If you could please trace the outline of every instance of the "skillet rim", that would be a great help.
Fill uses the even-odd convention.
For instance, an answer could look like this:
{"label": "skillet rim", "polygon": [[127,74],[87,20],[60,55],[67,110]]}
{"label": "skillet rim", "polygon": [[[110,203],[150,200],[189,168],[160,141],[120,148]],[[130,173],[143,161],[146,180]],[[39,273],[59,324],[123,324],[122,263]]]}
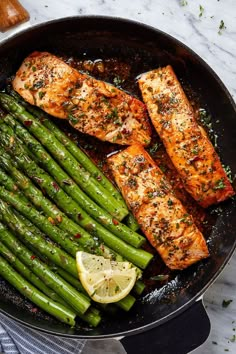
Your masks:
{"label": "skillet rim", "polygon": [[[175,37],[157,28],[139,21],[115,16],[91,15],[77,15],[54,19],[33,25],[9,36],[1,41],[0,48],[12,40],[22,36],[26,33],[44,27],[65,22],[85,20],[114,21],[127,24],[155,32],[164,37],[169,41],[173,41],[179,46],[183,48],[195,58],[201,66],[205,68],[211,76],[215,79],[217,83],[222,89],[225,95],[229,101],[235,113],[235,119],[236,117],[236,104],[224,83],[216,73],[203,58],[192,49]],[[134,329],[113,334],[87,335],[71,334],[59,333],[52,330],[44,329],[32,324],[30,324],[8,313],[0,308],[0,312],[24,326],[48,334],[75,339],[87,339],[92,340],[121,337],[133,335],[150,330],[168,321],[184,312],[193,304],[197,301],[202,301],[202,297],[205,292],[222,272],[231,258],[236,247],[236,237],[230,251],[225,258],[221,265],[205,286],[187,302],[176,310],[160,319],[143,326]]]}

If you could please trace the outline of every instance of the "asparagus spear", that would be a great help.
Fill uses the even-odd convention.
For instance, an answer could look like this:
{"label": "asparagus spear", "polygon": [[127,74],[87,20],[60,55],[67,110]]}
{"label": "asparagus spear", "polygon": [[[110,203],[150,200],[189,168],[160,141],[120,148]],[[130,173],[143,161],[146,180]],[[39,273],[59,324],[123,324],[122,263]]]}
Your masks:
{"label": "asparagus spear", "polygon": [[[49,259],[56,264],[65,268],[68,272],[76,277],[77,276],[77,272],[75,259],[70,256],[54,244],[45,239],[43,234],[35,227],[32,228],[25,224],[15,215],[7,204],[0,199],[0,220],[4,221],[12,231],[17,233],[24,241],[26,243],[36,248],[44,255]],[[34,231],[37,230],[37,233]]]}
{"label": "asparagus spear", "polygon": [[57,204],[64,212],[69,214],[73,219],[83,227],[92,232],[102,239],[106,245],[125,258],[137,266],[143,269],[147,266],[153,257],[151,254],[143,250],[136,249],[127,244],[123,241],[112,234],[89,216],[69,197],[59,187],[52,178],[36,165],[32,160],[25,156],[25,152],[21,145],[16,137],[12,139],[4,132],[2,132],[0,144],[5,146],[11,154],[16,156],[17,161],[24,170],[34,181],[40,185]]}
{"label": "asparagus spear", "polygon": [[4,187],[0,187],[0,198],[12,206],[27,218],[43,232],[50,238],[57,243],[66,251],[73,256],[75,256],[78,250],[82,250],[77,243],[71,240],[69,234],[59,229],[55,226],[51,224],[49,220],[39,212],[31,206],[30,206],[25,202],[18,196],[8,191]]}
{"label": "asparagus spear", "polygon": [[[17,169],[13,165],[13,161],[7,153],[0,147],[0,166],[4,168],[14,179],[13,180],[8,176],[0,169],[0,184],[4,185],[5,188],[13,192],[15,191],[15,187],[18,186],[23,191],[25,196],[35,205],[37,209],[42,210],[49,218],[49,219],[63,230],[68,232],[73,237],[74,241],[78,242],[87,252],[101,254],[105,257],[120,260],[118,256],[111,250],[103,244],[98,244],[98,242],[94,240],[92,236],[72,220],[70,219],[53,204],[50,200],[46,198],[40,190],[33,184],[29,178],[28,178]],[[25,197],[24,199],[26,202],[27,200]]]}
{"label": "asparagus spear", "polygon": [[[127,208],[126,204],[119,191],[115,187],[112,183],[102,172],[80,148],[62,131],[53,122],[51,118],[48,114],[41,110],[29,104],[25,101],[14,91],[10,90],[10,94],[14,97],[16,101],[26,108],[32,115],[39,119],[41,123],[53,133],[60,143],[64,145],[66,148],[74,157],[93,177],[97,179],[102,186],[108,191],[109,191],[114,198],[118,201],[126,208]],[[139,225],[130,212],[126,218],[127,224],[131,229],[135,231],[139,229]]]}
{"label": "asparagus spear", "polygon": [[137,280],[133,288],[133,292],[138,295],[141,295],[143,292],[145,288],[145,284],[140,280]]}
{"label": "asparagus spear", "polygon": [[76,314],[68,308],[61,304],[52,300],[48,297],[42,293],[27,281],[20,275],[0,256],[0,275],[16,288],[20,293],[30,300],[35,304],[48,313],[52,315],[61,321],[68,324],[73,327],[75,324],[75,320]]}
{"label": "asparagus spear", "polygon": [[84,191],[103,208],[121,221],[128,213],[127,209],[117,203],[116,199],[111,196],[108,191],[100,185],[98,181],[91,176],[77,161],[54,136],[50,131],[39,122],[18,103],[11,96],[1,93],[0,96],[0,101],[4,107],[22,122],[28,129],[52,154],[58,162]]}
{"label": "asparagus spear", "polygon": [[26,265],[48,286],[52,289],[68,303],[75,310],[80,314],[84,314],[88,309],[91,303],[86,299],[85,299],[83,294],[81,294],[77,291],[74,288],[58,275],[54,274],[48,267],[22,244],[12,233],[8,231],[4,225],[0,223],[0,238],[3,243]]}
{"label": "asparagus spear", "polygon": [[64,306],[68,306],[67,303],[50,288],[37,276],[23,263],[0,241],[0,253],[12,266],[12,267],[16,269],[18,273],[22,275],[25,279],[31,283],[40,290],[46,295],[53,300],[58,302],[64,305]]}
{"label": "asparagus spear", "polygon": [[[17,193],[19,193],[19,190],[15,182],[10,178],[8,176],[4,171],[0,169],[0,185],[4,185],[6,189],[7,189],[13,192],[13,191]],[[23,195],[22,197],[24,198]],[[0,153],[1,155],[1,151]]]}
{"label": "asparagus spear", "polygon": [[[112,216],[89,199],[86,195],[69,177],[52,158],[36,139],[33,138],[28,131],[17,122],[12,116],[8,114],[2,118],[15,132],[22,141],[28,146],[30,150],[34,149],[34,153],[30,156],[40,164],[43,162],[44,167],[48,172],[57,181],[61,188],[65,190],[83,209],[105,227],[117,236],[135,247],[139,248],[145,241],[144,237],[133,231],[113,217]],[[10,131],[0,120],[0,129],[5,132]],[[1,100],[1,93],[0,95],[0,102]]]}

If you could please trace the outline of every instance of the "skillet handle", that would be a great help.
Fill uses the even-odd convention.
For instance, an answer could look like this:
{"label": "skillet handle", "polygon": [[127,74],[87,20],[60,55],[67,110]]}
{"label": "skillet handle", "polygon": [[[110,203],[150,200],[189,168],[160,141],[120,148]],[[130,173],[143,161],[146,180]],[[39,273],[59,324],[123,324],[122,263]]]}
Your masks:
{"label": "skillet handle", "polygon": [[145,332],[143,332],[137,335],[124,337],[120,340],[127,354],[151,354],[155,353],[168,354],[172,353],[179,354],[186,354],[203,344],[209,335],[210,331],[210,323],[209,318],[205,310],[202,300],[199,300],[187,310],[178,316],[159,326]]}

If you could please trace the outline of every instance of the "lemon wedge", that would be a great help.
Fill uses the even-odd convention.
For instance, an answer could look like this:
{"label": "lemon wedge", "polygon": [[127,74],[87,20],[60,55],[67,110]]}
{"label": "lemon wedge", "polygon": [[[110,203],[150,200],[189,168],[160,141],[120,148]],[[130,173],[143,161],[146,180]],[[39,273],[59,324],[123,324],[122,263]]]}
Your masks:
{"label": "lemon wedge", "polygon": [[130,262],[118,262],[112,261],[101,256],[97,256],[83,251],[78,251],[76,255],[76,262],[80,281],[90,297],[95,301],[101,303],[114,303],[126,297],[134,286],[137,276],[136,270]]}

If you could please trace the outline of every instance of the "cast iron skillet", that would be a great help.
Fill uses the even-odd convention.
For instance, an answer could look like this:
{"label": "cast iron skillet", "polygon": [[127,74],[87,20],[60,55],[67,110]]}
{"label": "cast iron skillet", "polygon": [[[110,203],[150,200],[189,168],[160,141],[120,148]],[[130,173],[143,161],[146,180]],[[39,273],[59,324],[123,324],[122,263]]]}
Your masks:
{"label": "cast iron skillet", "polygon": [[[172,37],[156,29],[131,21],[114,18],[86,16],[52,21],[25,31],[4,42],[0,48],[0,88],[4,87],[6,79],[15,72],[24,57],[35,50],[46,50],[56,54],[66,54],[78,57],[101,58],[120,57],[130,63],[136,62],[133,72],[134,78],[137,74],[162,65],[172,64],[179,78],[190,84],[192,89],[200,99],[207,107],[212,116],[214,130],[218,136],[219,153],[224,164],[230,166],[234,174],[236,170],[236,111],[234,103],[222,82],[204,61],[194,52]],[[201,301],[197,301],[222,270],[232,254],[235,247],[236,211],[233,199],[221,204],[221,212],[217,213],[213,207],[208,213],[210,224],[206,235],[210,251],[211,257],[181,272],[177,272],[173,280],[163,287],[152,291],[139,300],[133,310],[126,314],[120,313],[118,318],[108,318],[99,328],[91,330],[85,327],[71,329],[39,312],[35,314],[30,311],[31,305],[1,279],[0,311],[28,326],[48,333],[75,338],[102,339],[112,337],[123,337],[122,342],[129,353],[153,353],[156,347],[161,353],[185,353],[193,349],[204,341],[209,333],[210,326],[209,321]],[[139,56],[138,65],[136,60]]]}

